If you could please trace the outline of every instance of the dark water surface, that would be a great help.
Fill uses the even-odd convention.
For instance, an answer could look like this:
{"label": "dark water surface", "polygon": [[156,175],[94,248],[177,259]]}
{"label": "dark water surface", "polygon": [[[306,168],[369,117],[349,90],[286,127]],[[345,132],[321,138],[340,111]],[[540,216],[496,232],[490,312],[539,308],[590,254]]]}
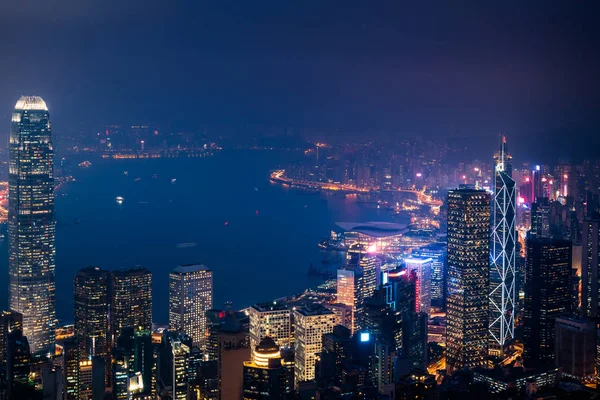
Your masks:
{"label": "dark water surface", "polygon": [[[360,207],[354,199],[338,195],[315,195],[269,183],[269,170],[277,168],[298,157],[295,153],[230,150],[205,158],[126,160],[89,158],[93,165],[89,168],[73,168],[72,173],[78,181],[60,189],[56,202],[57,222],[57,315],[63,321],[73,321],[73,276],[81,268],[92,264],[110,270],[142,264],[153,272],[153,316],[155,322],[166,323],[168,319],[168,273],[181,263],[202,263],[214,270],[214,306],[221,307],[225,301],[232,301],[235,308],[245,307],[255,302],[269,300],[299,292],[320,282],[305,275],[310,262],[320,266],[323,256],[316,244],[331,231],[336,221],[390,220],[388,212]],[[7,307],[7,239],[0,246],[0,307]],[[182,243],[196,243],[195,247],[177,247]],[[122,205],[116,204],[117,195],[125,198]],[[72,158],[71,163],[75,165],[84,159]]]}

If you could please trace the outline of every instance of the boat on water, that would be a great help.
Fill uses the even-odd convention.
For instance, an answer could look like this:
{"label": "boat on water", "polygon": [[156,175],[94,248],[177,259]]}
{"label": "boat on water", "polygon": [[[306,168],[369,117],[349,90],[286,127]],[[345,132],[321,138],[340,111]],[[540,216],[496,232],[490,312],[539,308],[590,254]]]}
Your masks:
{"label": "boat on water", "polygon": [[83,168],[87,168],[91,166],[92,165],[91,162],[86,160],[87,161],[84,161],[78,164],[78,167]]}
{"label": "boat on water", "polygon": [[124,171],[123,174],[123,175],[127,176],[128,175],[128,171]]}
{"label": "boat on water", "polygon": [[175,246],[178,248],[182,248],[195,247],[197,246],[197,242],[189,242],[185,243],[180,243]]}
{"label": "boat on water", "polygon": [[124,198],[120,196],[118,196],[116,197],[116,201],[118,204],[122,204],[124,200]]}
{"label": "boat on water", "polygon": [[176,182],[176,178],[172,178],[171,180],[171,184],[177,183]]}

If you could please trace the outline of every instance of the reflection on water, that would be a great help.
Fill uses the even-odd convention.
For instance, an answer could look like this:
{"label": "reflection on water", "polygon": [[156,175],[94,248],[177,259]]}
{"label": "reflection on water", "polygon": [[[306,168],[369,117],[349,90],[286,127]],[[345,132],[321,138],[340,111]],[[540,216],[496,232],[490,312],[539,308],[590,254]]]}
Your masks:
{"label": "reflection on water", "polygon": [[[76,271],[90,264],[110,269],[142,265],[153,271],[154,320],[163,323],[168,320],[168,272],[179,264],[201,262],[214,270],[215,306],[219,307],[226,301],[232,301],[235,307],[245,307],[254,302],[267,300],[296,293],[319,283],[319,278],[307,276],[309,265],[322,265],[323,254],[316,245],[328,234],[336,221],[391,220],[387,211],[361,207],[354,196],[326,195],[312,195],[270,183],[268,179],[270,170],[284,165],[298,154],[269,152],[226,151],[209,158],[124,160],[91,159],[91,168],[73,168],[72,173],[78,181],[63,188],[56,200],[57,222],[57,314],[62,321],[71,321],[73,305],[72,280]],[[0,242],[0,307],[6,308],[7,244]],[[115,200],[118,196],[126,200],[119,205]],[[78,159],[72,159],[70,165],[77,165]]]}

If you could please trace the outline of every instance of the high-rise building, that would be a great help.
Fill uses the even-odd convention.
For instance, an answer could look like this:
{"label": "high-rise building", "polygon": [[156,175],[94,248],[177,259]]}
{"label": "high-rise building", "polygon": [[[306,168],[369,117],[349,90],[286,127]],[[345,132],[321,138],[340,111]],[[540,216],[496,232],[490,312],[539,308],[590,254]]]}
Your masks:
{"label": "high-rise building", "polygon": [[275,302],[267,302],[253,305],[248,310],[249,321],[250,325],[249,330],[250,346],[253,351],[265,337],[269,337],[281,348],[291,347],[293,338],[292,333],[291,311],[289,307],[283,304],[278,304]]}
{"label": "high-rise building", "polygon": [[141,388],[140,392],[146,395],[151,395],[155,386],[153,379],[155,367],[154,350],[152,340],[152,336],[150,331],[139,331],[139,330],[134,333],[134,355],[133,357],[134,371],[140,374]]}
{"label": "high-rise building", "polygon": [[572,316],[556,317],[556,330],[555,363],[563,369],[562,373],[582,381],[591,381],[594,375],[596,344],[596,328],[594,322],[585,318]]}
{"label": "high-rise building", "polygon": [[536,202],[532,203],[531,208],[531,228],[528,234],[532,237],[538,237],[547,238],[551,237],[550,229],[551,209],[547,198],[538,198]]}
{"label": "high-rise building", "polygon": [[110,273],[97,267],[88,267],[79,271],[74,278],[74,327],[75,335],[80,343],[80,360],[90,360],[94,356],[104,356],[109,365],[110,345],[109,308],[110,297],[109,293]]}
{"label": "high-rise building", "polygon": [[16,104],[12,117],[12,125],[9,143],[9,195],[8,218],[9,256],[9,308],[23,314],[23,334],[28,338],[31,351],[35,353],[48,350],[54,342],[54,331],[56,322],[55,301],[55,226],[54,203],[53,152],[49,112],[44,100],[37,96],[22,96]]}
{"label": "high-rise building", "polygon": [[265,336],[253,351],[252,361],[243,362],[243,399],[282,399],[293,387],[289,384],[293,378],[283,364],[279,345],[274,340],[267,336]]}
{"label": "high-rise building", "polygon": [[432,258],[431,295],[431,300],[432,306],[439,307],[445,307],[446,291],[446,249],[447,247],[445,243],[434,243],[427,246],[413,250],[411,254],[413,257],[424,258]]}
{"label": "high-rise building", "polygon": [[307,306],[303,307],[294,311],[294,324],[295,368],[294,378],[296,386],[301,382],[313,380],[315,377],[315,366],[317,355],[322,349],[322,336],[332,332],[335,322],[335,314],[321,305],[317,304]]}
{"label": "high-rise building", "polygon": [[570,283],[571,277],[571,242],[566,240],[541,238],[527,238],[526,243],[527,249],[524,308],[524,338],[523,336],[525,366],[530,367],[554,362],[555,354],[555,322],[557,317],[570,313],[571,309]]}
{"label": "high-rise building", "polygon": [[447,334],[446,345],[447,369],[451,372],[465,368],[473,368],[484,364],[488,349],[488,307],[490,252],[490,196],[484,191],[466,188],[450,191],[447,198],[448,230],[448,251],[447,262],[448,272],[447,283],[448,287],[447,308]]}
{"label": "high-rise building", "polygon": [[243,362],[251,358],[251,350],[248,344],[248,337],[249,325],[248,318],[244,312],[236,312],[231,309],[223,310],[214,310],[207,311],[207,319],[209,335],[207,341],[207,355],[210,361],[217,361],[218,390],[222,398],[241,398],[243,390],[242,386],[243,380]]}
{"label": "high-rise building", "polygon": [[377,284],[378,267],[375,255],[368,251],[365,245],[356,243],[350,246],[347,255],[347,265],[338,271],[337,278],[337,282],[338,286],[337,293],[338,298],[337,302],[352,307],[352,331],[362,329],[364,325],[364,308],[366,300],[374,294]]}
{"label": "high-rise building", "polygon": [[131,327],[137,330],[151,330],[152,326],[152,276],[150,271],[144,268],[138,267],[137,268],[120,270],[112,272],[111,293],[111,321],[113,338],[115,339],[120,335],[122,328]]}
{"label": "high-rise building", "polygon": [[582,282],[581,303],[582,311],[584,315],[594,319],[599,318],[600,298],[600,277],[598,273],[600,260],[600,219],[590,219],[584,221],[582,230],[581,263],[581,278]]}
{"label": "high-rise building", "polygon": [[59,366],[53,366],[51,367],[47,367],[42,370],[42,389],[43,393],[42,398],[45,400],[63,400],[63,379],[62,368]]}
{"label": "high-rise building", "polygon": [[171,339],[172,363],[172,370],[173,374],[172,387],[172,394],[171,398],[175,400],[186,400],[188,397],[188,360],[190,355],[191,349],[188,341],[177,336],[176,336]]}
{"label": "high-rise building", "polygon": [[26,385],[29,381],[30,365],[30,348],[28,340],[20,329],[15,329],[8,336],[8,340],[6,373],[8,388],[8,398],[19,398],[18,392],[19,390],[18,386]]}
{"label": "high-rise building", "polygon": [[213,298],[213,272],[205,266],[200,264],[191,264],[178,266],[170,274],[170,280],[169,287],[170,291],[169,300],[169,329],[175,331],[183,332],[192,338],[193,345],[204,349],[204,340],[207,328],[206,321],[206,311],[212,308]]}
{"label": "high-rise building", "polygon": [[405,260],[407,272],[415,271],[416,282],[416,292],[415,290],[416,298],[416,312],[421,312],[429,315],[431,307],[431,279],[433,264],[433,260],[430,258],[424,258],[412,257]]}
{"label": "high-rise building", "polygon": [[512,157],[508,151],[505,137],[503,137],[500,147],[494,158],[495,170],[495,183],[492,204],[492,226],[490,255],[491,262],[489,276],[489,332],[490,336],[489,351],[496,355],[503,354],[506,343],[514,338],[514,322],[516,307],[516,250],[516,189],[515,182],[512,178]]}
{"label": "high-rise building", "polygon": [[354,325],[354,316],[356,301],[356,297],[357,293],[355,273],[354,269],[348,268],[337,269],[337,303],[345,305],[350,308],[350,313],[351,323],[349,328],[353,331]]}
{"label": "high-rise building", "polygon": [[79,341],[75,338],[71,338],[63,341],[63,374],[64,382],[63,387],[65,396],[65,400],[79,400],[80,379],[79,378],[79,365],[80,361],[79,352]]}
{"label": "high-rise building", "polygon": [[23,318],[21,314],[13,311],[2,311],[0,314],[0,367],[4,365],[7,361],[8,341],[8,337],[10,333],[16,330],[22,330],[22,322]]}

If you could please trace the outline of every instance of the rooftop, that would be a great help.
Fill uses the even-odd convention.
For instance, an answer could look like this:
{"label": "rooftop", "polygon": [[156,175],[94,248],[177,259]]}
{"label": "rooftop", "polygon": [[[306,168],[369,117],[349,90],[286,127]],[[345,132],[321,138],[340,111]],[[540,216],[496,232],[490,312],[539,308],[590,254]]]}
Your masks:
{"label": "rooftop", "polygon": [[296,312],[302,315],[307,316],[311,316],[330,315],[334,314],[333,312],[322,305],[323,304],[314,303],[312,304],[308,304],[296,310]]}
{"label": "rooftop", "polygon": [[251,307],[260,312],[275,311],[289,311],[289,307],[284,303],[279,303],[275,302],[270,302],[257,303],[251,306]]}
{"label": "rooftop", "polygon": [[177,273],[186,273],[202,271],[210,271],[210,269],[204,265],[202,264],[184,264],[186,265],[181,265],[175,268],[172,272]]}
{"label": "rooftop", "polygon": [[45,102],[41,97],[37,96],[22,96],[17,102],[15,106],[15,110],[28,110],[49,111]]}

